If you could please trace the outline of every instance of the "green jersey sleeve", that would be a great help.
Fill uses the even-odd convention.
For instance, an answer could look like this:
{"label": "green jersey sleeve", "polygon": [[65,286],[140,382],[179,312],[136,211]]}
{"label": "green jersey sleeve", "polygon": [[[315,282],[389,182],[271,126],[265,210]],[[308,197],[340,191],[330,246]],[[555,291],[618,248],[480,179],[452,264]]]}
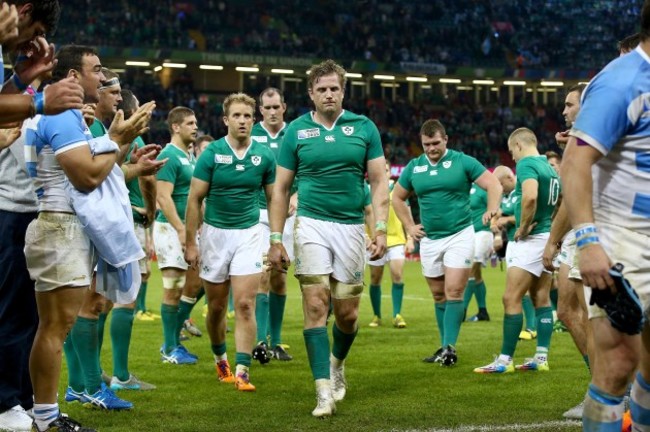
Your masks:
{"label": "green jersey sleeve", "polygon": [[193,177],[211,184],[215,163],[215,155],[213,150],[208,146],[201,154],[198,159],[193,173]]}
{"label": "green jersey sleeve", "polygon": [[[160,169],[156,175],[156,179],[160,181],[165,181],[170,183],[175,184],[177,179],[179,166],[178,158],[170,157],[162,168]],[[166,157],[161,153],[158,157],[158,159],[163,159]]]}
{"label": "green jersey sleeve", "polygon": [[278,165],[286,169],[296,172],[298,164],[297,151],[297,142],[295,129],[290,126],[289,126],[285,134],[278,158]]}
{"label": "green jersey sleeve", "polygon": [[398,179],[398,183],[406,190],[410,192],[413,190],[412,181],[412,173],[414,164],[414,160],[411,160],[403,170]]}
{"label": "green jersey sleeve", "polygon": [[478,160],[473,157],[463,154],[462,155],[462,162],[465,170],[471,182],[473,182],[484,173],[486,169]]}
{"label": "green jersey sleeve", "polygon": [[367,136],[368,143],[367,160],[372,160],[384,156],[383,148],[380,135],[378,130],[376,126],[373,122],[366,118],[366,129],[368,132],[368,138]]}

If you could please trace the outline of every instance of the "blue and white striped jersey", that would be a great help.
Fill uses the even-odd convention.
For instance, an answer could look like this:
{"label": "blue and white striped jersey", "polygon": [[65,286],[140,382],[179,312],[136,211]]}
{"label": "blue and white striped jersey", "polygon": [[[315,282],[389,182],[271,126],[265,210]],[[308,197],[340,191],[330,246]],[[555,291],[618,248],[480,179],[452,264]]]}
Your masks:
{"label": "blue and white striped jersey", "polygon": [[587,143],[605,156],[592,167],[594,216],[597,222],[604,222],[622,226],[650,235],[650,57],[638,46],[634,51],[611,62],[594,78],[585,90],[580,112],[571,132],[572,135]]}
{"label": "blue and white striped jersey", "polygon": [[32,177],[39,202],[39,211],[53,211],[74,213],[64,189],[64,184],[66,176],[62,168],[56,159],[56,155],[87,144],[92,139],[92,135],[84,120],[80,110],[68,110],[58,115],[38,115],[31,119],[26,120],[25,153],[25,160],[30,177]]}

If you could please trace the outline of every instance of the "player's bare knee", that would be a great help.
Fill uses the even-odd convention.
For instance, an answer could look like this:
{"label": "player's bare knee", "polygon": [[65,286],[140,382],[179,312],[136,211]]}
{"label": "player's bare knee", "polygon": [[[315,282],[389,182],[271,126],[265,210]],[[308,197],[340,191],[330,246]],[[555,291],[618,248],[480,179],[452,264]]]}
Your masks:
{"label": "player's bare knee", "polygon": [[237,319],[250,320],[254,314],[255,308],[253,299],[241,299],[235,303],[236,315]]}

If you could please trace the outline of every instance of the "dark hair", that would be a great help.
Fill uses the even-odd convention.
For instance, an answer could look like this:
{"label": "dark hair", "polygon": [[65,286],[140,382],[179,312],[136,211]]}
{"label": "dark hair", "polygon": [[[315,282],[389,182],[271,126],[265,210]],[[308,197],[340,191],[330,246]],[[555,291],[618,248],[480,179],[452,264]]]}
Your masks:
{"label": "dark hair", "polygon": [[650,38],[650,0],[645,0],[641,12],[641,27],[640,36],[641,40],[645,41],[646,39]]}
{"label": "dark hair", "polygon": [[28,4],[32,4],[31,21],[30,23],[41,22],[45,27],[47,32],[51,34],[55,34],[60,17],[61,10],[58,0],[9,0],[8,3],[18,6],[22,6]]}
{"label": "dark hair", "polygon": [[433,137],[438,131],[442,137],[446,136],[446,132],[445,128],[439,120],[435,119],[431,119],[424,122],[421,127],[420,132],[420,136]]}
{"label": "dark hair", "polygon": [[167,119],[167,123],[171,134],[173,135],[173,130],[172,125],[177,124],[181,124],[186,117],[193,116],[195,115],[194,111],[186,107],[180,106],[176,107],[169,111]]}
{"label": "dark hair", "polygon": [[65,78],[70,70],[74,70],[81,71],[83,64],[83,57],[89,55],[98,55],[95,49],[89,46],[71,45],[65,45],[59,49],[55,57],[58,61],[52,72],[52,77],[53,81],[58,81]]}
{"label": "dark hair", "polygon": [[284,96],[281,90],[278,89],[274,87],[268,87],[261,92],[259,96],[259,105],[262,106],[263,104],[262,100],[263,96],[266,96],[271,97],[275,94],[278,94],[280,98],[281,103],[284,103]]}
{"label": "dark hair", "polygon": [[214,139],[211,135],[203,135],[199,137],[198,137],[195,142],[195,146],[197,146],[201,144],[202,142],[207,141],[211,142],[215,140]]}
{"label": "dark hair", "polygon": [[131,117],[137,108],[137,102],[138,102],[136,97],[132,91],[127,89],[122,89],[121,92],[122,101],[118,105],[118,109],[123,110],[124,114],[124,118],[127,119]]}
{"label": "dark hair", "polygon": [[617,43],[617,47],[619,52],[624,52],[626,53],[631,51],[636,48],[639,44],[641,40],[641,33],[636,33],[626,37]]}
{"label": "dark hair", "polygon": [[582,83],[571,86],[568,90],[567,93],[568,94],[575,91],[576,92],[578,92],[579,96],[581,96],[583,92],[587,85],[588,84]]}

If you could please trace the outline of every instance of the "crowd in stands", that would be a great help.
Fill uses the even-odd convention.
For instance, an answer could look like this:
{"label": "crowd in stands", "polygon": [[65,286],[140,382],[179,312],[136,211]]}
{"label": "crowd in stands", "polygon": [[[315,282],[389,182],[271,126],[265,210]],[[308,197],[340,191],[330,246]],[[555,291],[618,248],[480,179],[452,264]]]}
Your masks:
{"label": "crowd in stands", "polygon": [[[456,0],[452,2],[440,0],[364,0],[351,2],[344,0],[315,0],[307,8],[302,0],[265,1],[259,0],[197,0],[190,2],[167,0],[141,0],[106,2],[95,0],[67,0],[64,19],[66,24],[53,39],[102,46],[169,48],[223,52],[258,53],[335,59],[346,61],[365,59],[397,65],[404,61],[494,67],[595,69],[605,65],[615,53],[617,41],[634,32],[642,0],[597,0],[586,2],[573,2],[565,0]],[[589,31],[575,31],[579,27],[588,25]]]}

